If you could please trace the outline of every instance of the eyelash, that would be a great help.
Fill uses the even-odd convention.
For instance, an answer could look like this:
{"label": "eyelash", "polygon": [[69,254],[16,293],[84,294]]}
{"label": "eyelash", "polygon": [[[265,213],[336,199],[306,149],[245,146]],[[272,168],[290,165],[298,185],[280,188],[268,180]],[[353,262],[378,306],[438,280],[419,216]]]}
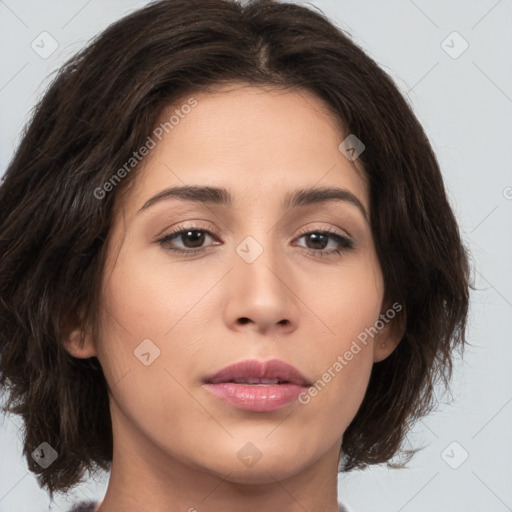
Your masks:
{"label": "eyelash", "polygon": [[[307,253],[316,257],[329,257],[338,255],[343,252],[353,250],[354,244],[352,240],[328,228],[327,229],[308,231],[303,232],[296,238],[300,239],[306,235],[316,234],[328,236],[340,245],[337,249],[329,251],[319,249],[317,250],[306,248]],[[190,249],[186,250],[173,248],[166,246],[171,240],[189,232],[202,232],[214,238],[216,237],[211,231],[195,226],[180,226],[156,241],[156,243],[160,244],[165,250],[186,256],[193,256],[203,251],[205,248]]]}

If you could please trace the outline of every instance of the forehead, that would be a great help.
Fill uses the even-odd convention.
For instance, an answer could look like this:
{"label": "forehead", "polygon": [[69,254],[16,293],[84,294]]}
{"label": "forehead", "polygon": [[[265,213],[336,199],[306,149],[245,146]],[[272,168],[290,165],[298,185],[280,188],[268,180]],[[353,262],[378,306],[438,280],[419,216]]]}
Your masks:
{"label": "forehead", "polygon": [[209,91],[184,96],[163,111],[151,136],[156,143],[137,171],[136,184],[129,198],[132,208],[140,208],[148,197],[169,186],[200,185],[222,186],[232,191],[234,196],[249,201],[272,199],[298,187],[329,186],[342,186],[358,196],[365,207],[369,210],[366,181],[362,166],[356,161],[352,162],[339,150],[339,146],[348,134],[341,121],[331,113],[326,104],[309,92],[296,90],[234,85],[226,85]]}

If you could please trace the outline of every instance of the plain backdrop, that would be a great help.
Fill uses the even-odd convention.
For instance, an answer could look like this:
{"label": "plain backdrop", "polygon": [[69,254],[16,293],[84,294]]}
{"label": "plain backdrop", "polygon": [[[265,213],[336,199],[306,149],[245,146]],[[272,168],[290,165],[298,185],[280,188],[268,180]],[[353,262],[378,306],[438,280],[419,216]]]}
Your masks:
{"label": "plain backdrop", "polygon": [[[440,396],[439,410],[417,424],[408,438],[407,446],[424,447],[405,470],[391,470],[380,466],[339,476],[339,497],[355,512],[512,512],[512,337],[512,174],[511,157],[512,135],[512,0],[387,0],[314,0],[309,3],[321,9],[388,72],[411,103],[437,153],[451,201],[473,258],[475,289],[473,293],[468,334],[469,343],[463,362],[457,362],[451,398]],[[48,84],[48,76],[92,37],[127,12],[146,3],[126,0],[0,0],[0,175],[10,161],[31,109]],[[52,504],[21,458],[21,423],[18,417],[0,415],[0,512],[65,511],[76,499],[102,499],[109,477],[88,481]],[[52,55],[43,55],[32,49],[42,36],[47,38],[46,52],[58,45]]]}

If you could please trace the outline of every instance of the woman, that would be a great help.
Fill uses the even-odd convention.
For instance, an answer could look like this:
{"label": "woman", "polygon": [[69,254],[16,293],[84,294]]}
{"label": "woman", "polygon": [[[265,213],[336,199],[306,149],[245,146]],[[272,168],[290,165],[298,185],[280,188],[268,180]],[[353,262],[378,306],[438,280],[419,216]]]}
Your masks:
{"label": "woman", "polygon": [[432,409],[434,382],[449,380],[454,349],[463,347],[468,301],[468,262],[435,156],[421,126],[388,76],[324,16],[306,7],[266,0],[241,4],[226,0],[162,0],[115,23],[63,68],[38,107],[0,188],[0,251],[1,382],[11,393],[5,409],[23,416],[26,428],[24,452],[30,467],[51,494],[68,491],[87,471],[111,470],[104,501],[87,505],[102,512],[156,510],[334,511],[343,509],[337,498],[337,472],[404,458],[401,444],[412,423]]}

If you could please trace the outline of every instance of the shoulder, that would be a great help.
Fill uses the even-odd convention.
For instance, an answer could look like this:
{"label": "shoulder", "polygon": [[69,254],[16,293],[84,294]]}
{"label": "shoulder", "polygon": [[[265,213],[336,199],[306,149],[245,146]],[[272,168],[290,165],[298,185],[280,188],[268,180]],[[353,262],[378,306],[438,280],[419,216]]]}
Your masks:
{"label": "shoulder", "polygon": [[98,502],[88,501],[86,502],[81,502],[79,503],[74,505],[68,512],[93,512],[95,511],[97,506],[98,506]]}

